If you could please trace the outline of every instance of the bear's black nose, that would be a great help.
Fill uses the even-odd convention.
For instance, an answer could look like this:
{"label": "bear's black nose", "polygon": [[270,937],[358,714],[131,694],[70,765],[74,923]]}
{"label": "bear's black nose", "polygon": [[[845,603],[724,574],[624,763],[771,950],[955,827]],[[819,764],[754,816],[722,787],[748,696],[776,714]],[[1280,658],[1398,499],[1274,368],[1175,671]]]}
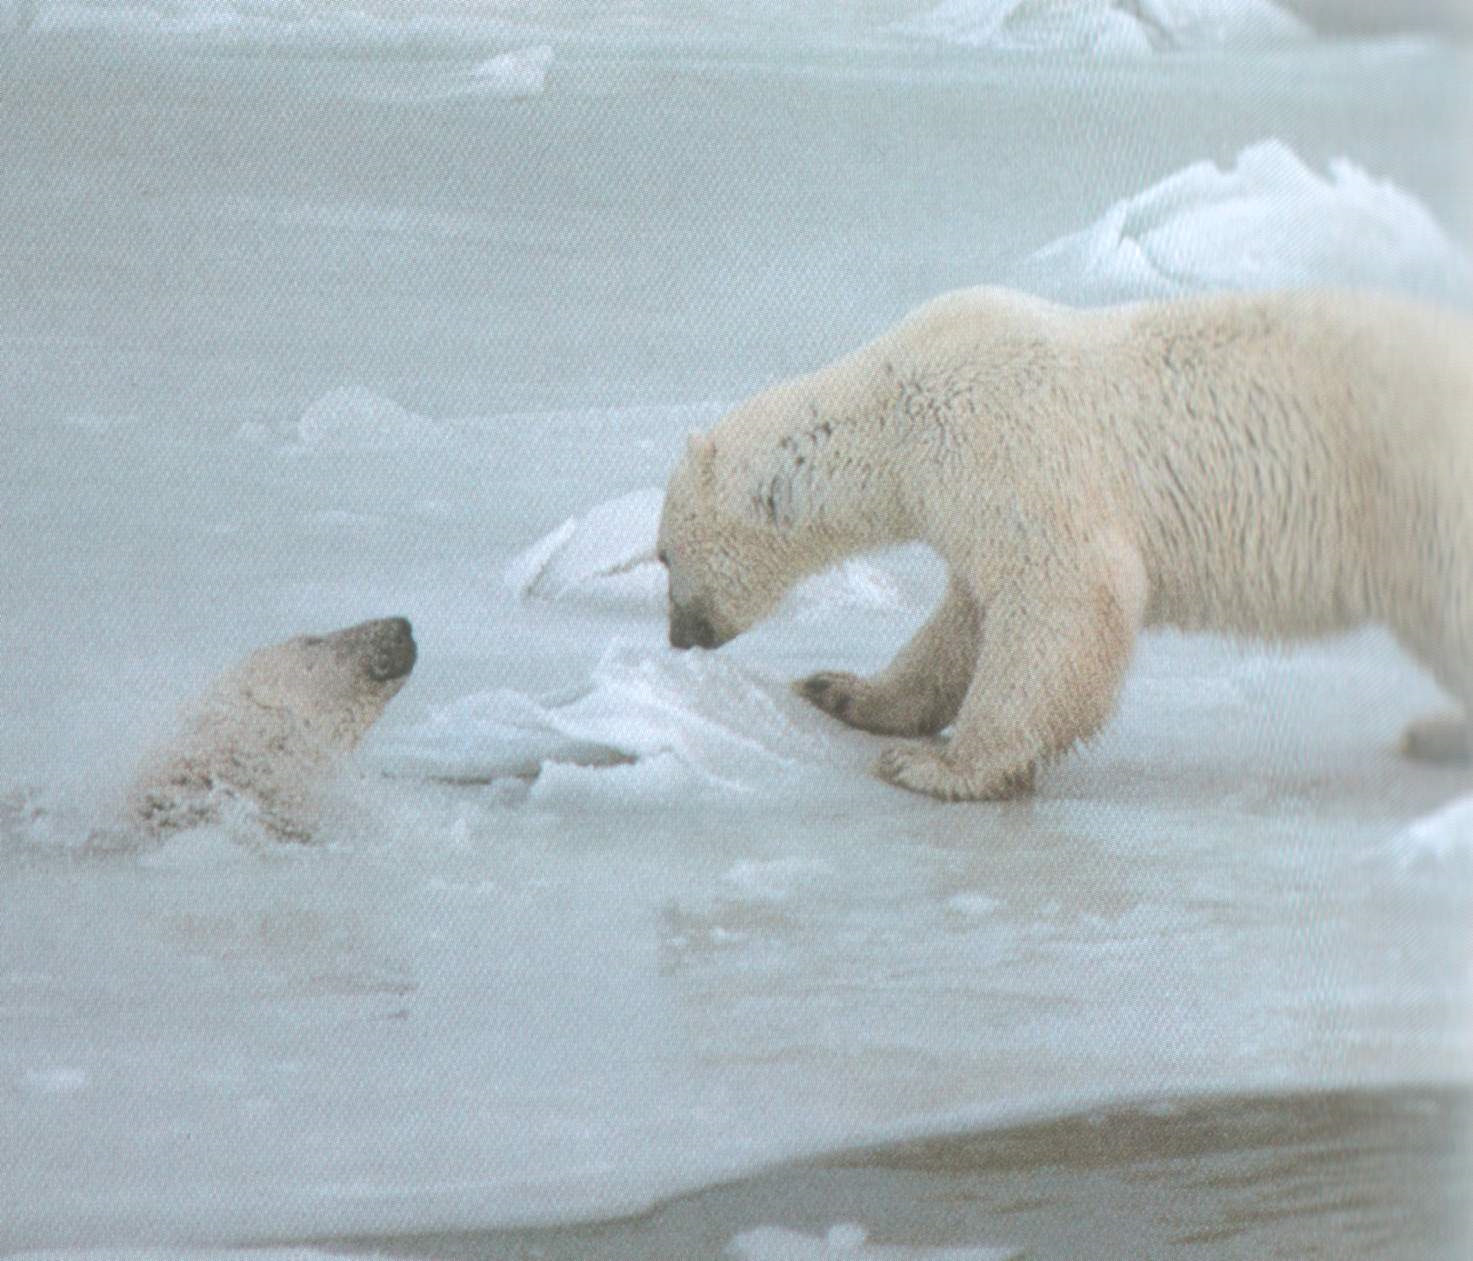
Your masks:
{"label": "bear's black nose", "polygon": [[387,681],[403,677],[410,673],[417,659],[417,649],[409,620],[403,617],[392,617],[365,624],[372,637],[372,648],[368,668],[369,675],[376,681]]}
{"label": "bear's black nose", "polygon": [[676,649],[687,649],[692,647],[715,648],[722,641],[709,619],[700,614],[681,609],[671,609],[669,624],[669,643]]}

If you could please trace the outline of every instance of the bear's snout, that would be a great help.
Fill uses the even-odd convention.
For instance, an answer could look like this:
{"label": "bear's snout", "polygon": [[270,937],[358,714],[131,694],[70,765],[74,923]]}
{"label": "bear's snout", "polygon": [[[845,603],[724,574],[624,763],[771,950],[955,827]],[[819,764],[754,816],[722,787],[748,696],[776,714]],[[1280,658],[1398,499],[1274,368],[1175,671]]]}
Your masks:
{"label": "bear's snout", "polygon": [[707,617],[700,613],[672,606],[669,621],[669,641],[672,647],[683,650],[693,647],[714,648],[724,642],[726,637],[721,636]]}
{"label": "bear's snout", "polygon": [[362,623],[325,637],[323,641],[336,651],[358,661],[360,670],[374,682],[385,682],[403,678],[410,673],[416,661],[417,651],[410,622],[405,617],[390,617]]}
{"label": "bear's snout", "polygon": [[405,617],[386,618],[376,624],[375,644],[369,672],[376,681],[386,681],[401,678],[410,673],[417,659],[417,646],[413,638],[411,624]]}

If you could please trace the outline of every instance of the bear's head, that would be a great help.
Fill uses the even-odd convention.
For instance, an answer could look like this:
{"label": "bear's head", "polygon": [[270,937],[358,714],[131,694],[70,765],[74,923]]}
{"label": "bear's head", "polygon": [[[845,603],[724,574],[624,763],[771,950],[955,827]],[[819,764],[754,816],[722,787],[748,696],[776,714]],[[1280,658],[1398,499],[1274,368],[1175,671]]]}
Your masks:
{"label": "bear's head", "polygon": [[124,805],[132,824],[155,836],[217,820],[223,799],[253,802],[266,829],[286,839],[308,840],[315,822],[317,793],[339,756],[353,750],[409,676],[418,655],[409,622],[400,616],[366,622],[324,635],[303,635],[257,650],[219,678],[183,719],[175,738],[146,759]]}
{"label": "bear's head", "polygon": [[772,516],[753,510],[733,484],[732,470],[718,470],[716,446],[711,437],[693,435],[668,484],[658,532],[657,554],[668,575],[669,638],[675,648],[715,648],[768,616],[803,570],[802,557],[788,533]]}
{"label": "bear's head", "polygon": [[233,694],[248,699],[252,707],[274,715],[300,735],[330,752],[345,752],[354,748],[408,678],[418,655],[409,621],[401,616],[369,621],[324,635],[301,635],[252,653],[215,688],[215,699],[231,706]]}

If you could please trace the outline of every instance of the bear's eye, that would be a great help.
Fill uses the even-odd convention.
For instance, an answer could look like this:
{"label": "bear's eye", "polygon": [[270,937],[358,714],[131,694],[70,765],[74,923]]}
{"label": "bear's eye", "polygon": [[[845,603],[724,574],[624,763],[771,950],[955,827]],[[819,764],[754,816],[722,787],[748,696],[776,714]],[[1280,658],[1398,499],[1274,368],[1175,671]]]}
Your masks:
{"label": "bear's eye", "polygon": [[660,549],[657,553],[657,559],[660,564],[668,569],[669,566],[669,553],[664,549]]}
{"label": "bear's eye", "polygon": [[304,646],[313,647],[321,645],[324,641],[322,637],[314,636],[304,636],[301,641]]}

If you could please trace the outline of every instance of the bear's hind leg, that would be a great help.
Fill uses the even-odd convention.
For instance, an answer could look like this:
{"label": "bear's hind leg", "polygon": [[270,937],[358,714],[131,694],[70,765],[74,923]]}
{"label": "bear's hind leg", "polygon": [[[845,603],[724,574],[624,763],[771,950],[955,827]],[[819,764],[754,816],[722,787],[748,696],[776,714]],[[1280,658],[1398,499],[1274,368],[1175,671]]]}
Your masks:
{"label": "bear's hind leg", "polygon": [[1072,564],[1056,558],[1030,567],[988,604],[975,673],[959,711],[950,744],[897,745],[886,751],[874,767],[875,775],[898,786],[949,800],[1000,799],[1031,790],[1037,764],[1097,732],[1112,712],[1144,614],[1148,586],[1139,553],[1123,540],[1109,539]]}
{"label": "bear's hind leg", "polygon": [[867,679],[845,672],[824,671],[794,682],[795,691],[816,706],[851,726],[879,734],[913,736],[934,734],[952,722],[961,705],[976,667],[979,639],[979,616],[976,602],[966,587],[953,576],[944,599],[930,618],[885,670]]}

